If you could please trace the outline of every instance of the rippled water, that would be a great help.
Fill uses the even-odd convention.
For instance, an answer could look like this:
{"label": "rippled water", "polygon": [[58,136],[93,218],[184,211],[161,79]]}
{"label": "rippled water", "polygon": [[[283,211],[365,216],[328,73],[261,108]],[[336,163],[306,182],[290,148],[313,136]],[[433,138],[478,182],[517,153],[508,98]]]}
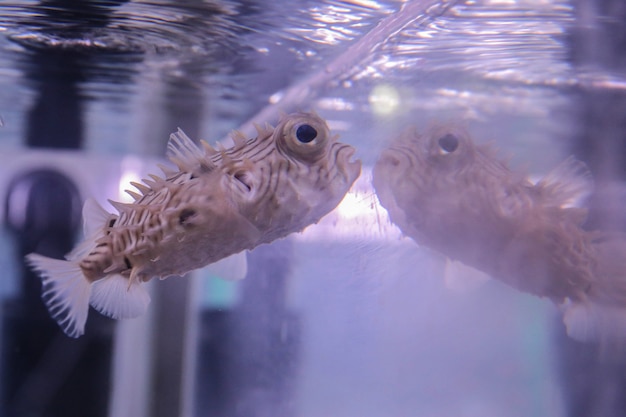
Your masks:
{"label": "rippled water", "polygon": [[[68,70],[51,64],[39,69],[36,61],[48,53],[69,55],[80,87],[79,95],[89,103],[90,148],[102,152],[138,151],[161,154],[164,141],[138,149],[127,148],[129,133],[140,129],[135,121],[123,119],[138,107],[163,105],[163,95],[154,91],[166,89],[168,102],[185,101],[190,95],[206,110],[200,133],[214,140],[281,97],[281,93],[301,84],[296,100],[278,104],[285,110],[314,107],[333,116],[340,130],[358,135],[359,127],[380,126],[381,134],[390,128],[386,124],[400,125],[409,119],[422,123],[435,118],[462,118],[483,123],[497,114],[519,118],[544,119],[551,108],[560,106],[557,89],[576,81],[565,56],[564,33],[573,16],[568,1],[484,1],[424,3],[403,16],[403,1],[365,1],[289,2],[266,4],[227,2],[108,2],[86,3],[75,10],[65,9],[62,2],[25,2],[4,5],[0,20],[0,51],[2,102],[6,136],[15,141],[20,135],[21,118],[32,101],[34,83]],[[363,42],[361,56],[350,49],[375,30],[379,21],[388,17],[405,17],[408,24],[384,32],[370,44]],[[334,59],[343,65],[311,89],[305,83],[324,73]],[[390,100],[401,105],[368,118],[376,100]],[[359,136],[369,144],[362,147],[365,154],[385,138]],[[119,130],[109,122],[109,114],[118,114]],[[389,90],[375,88],[380,84],[393,87]],[[531,133],[517,139],[526,143]],[[533,140],[542,142],[541,133]]]}

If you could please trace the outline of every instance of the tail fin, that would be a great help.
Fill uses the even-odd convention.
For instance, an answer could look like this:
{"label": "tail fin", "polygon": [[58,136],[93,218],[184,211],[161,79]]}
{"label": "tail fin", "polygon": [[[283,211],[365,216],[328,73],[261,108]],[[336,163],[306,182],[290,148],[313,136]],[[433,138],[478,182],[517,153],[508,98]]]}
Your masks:
{"label": "tail fin", "polygon": [[25,257],[28,263],[41,277],[43,285],[42,298],[53,318],[68,336],[76,338],[83,334],[88,313],[91,290],[91,284],[83,275],[78,263],[74,262],[49,258],[36,254],[30,254]]}

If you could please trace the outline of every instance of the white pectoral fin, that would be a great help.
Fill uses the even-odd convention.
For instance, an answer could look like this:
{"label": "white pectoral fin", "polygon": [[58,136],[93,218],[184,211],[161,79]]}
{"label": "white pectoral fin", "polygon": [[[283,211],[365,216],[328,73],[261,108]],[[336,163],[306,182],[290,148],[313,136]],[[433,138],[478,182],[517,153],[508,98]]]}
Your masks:
{"label": "white pectoral fin", "polygon": [[444,270],[444,281],[447,288],[457,291],[469,291],[478,288],[486,282],[490,280],[490,276],[482,271],[466,265],[461,262],[447,258]]}
{"label": "white pectoral fin", "polygon": [[82,271],[77,263],[69,261],[49,258],[36,254],[29,254],[25,257],[29,264],[41,277],[43,286],[42,291],[42,298],[51,315],[57,322],[66,335],[76,338],[83,334],[88,312],[91,285],[83,275]]}
{"label": "white pectoral fin", "polygon": [[239,253],[229,256],[209,265],[204,268],[207,273],[222,279],[234,281],[244,279],[247,273],[247,258],[246,251],[244,251]]}
{"label": "white pectoral fin", "polygon": [[567,334],[573,339],[584,342],[597,342],[606,344],[623,345],[626,341],[626,309],[613,306],[606,306],[591,302],[573,302],[568,300],[561,305],[563,312],[563,320],[567,330]]}
{"label": "white pectoral fin", "polygon": [[144,314],[151,300],[149,295],[143,283],[134,283],[129,286],[129,279],[118,274],[113,274],[94,282],[89,304],[100,313],[114,319],[125,319],[134,318]]}

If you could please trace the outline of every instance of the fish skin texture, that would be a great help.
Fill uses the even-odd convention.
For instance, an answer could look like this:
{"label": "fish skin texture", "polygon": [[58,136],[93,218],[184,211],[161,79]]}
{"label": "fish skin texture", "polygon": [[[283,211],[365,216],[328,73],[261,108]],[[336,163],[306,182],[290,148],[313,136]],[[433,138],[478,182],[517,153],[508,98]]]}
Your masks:
{"label": "fish skin texture", "polygon": [[380,202],[403,233],[420,245],[433,249],[455,262],[459,262],[524,292],[550,299],[563,310],[568,334],[578,340],[623,345],[626,341],[626,235],[620,233],[590,232],[582,228],[587,211],[580,205],[593,190],[593,181],[585,164],[570,157],[535,184],[524,175],[511,170],[493,146],[475,144],[465,130],[454,125],[437,126],[421,134],[412,128],[406,130],[383,151],[373,170],[373,184]]}
{"label": "fish skin texture", "polygon": [[[275,128],[268,124],[257,128],[257,137],[248,139],[238,132],[233,133],[234,146],[227,149],[220,145],[217,149],[203,141],[199,147],[180,129],[171,135],[166,154],[176,168],[161,166],[164,176],[151,175],[140,183],[131,184],[137,189],[128,193],[135,199],[132,203],[110,202],[118,213],[108,213],[91,200],[87,200],[83,210],[85,238],[64,260],[51,259],[35,254],[27,255],[26,261],[42,278],[44,285],[43,298],[52,316],[68,336],[77,337],[83,334],[89,304],[101,313],[116,319],[137,317],[145,312],[151,299],[142,284],[152,279],[181,275],[299,231],[315,223],[337,206],[360,174],[361,162],[352,158],[355,150],[331,134],[325,121],[314,113],[296,113],[282,116]],[[245,271],[245,267],[235,266],[235,271]]]}

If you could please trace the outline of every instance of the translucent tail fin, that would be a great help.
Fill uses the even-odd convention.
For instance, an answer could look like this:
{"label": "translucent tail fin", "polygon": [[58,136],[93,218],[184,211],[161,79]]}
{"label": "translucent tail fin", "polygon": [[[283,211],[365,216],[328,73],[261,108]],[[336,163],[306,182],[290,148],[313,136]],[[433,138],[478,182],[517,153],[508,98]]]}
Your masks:
{"label": "translucent tail fin", "polygon": [[30,254],[25,257],[28,263],[41,277],[43,285],[42,298],[52,317],[69,337],[77,338],[83,334],[88,313],[91,290],[91,284],[83,275],[78,263],[74,262],[49,258],[36,254]]}

